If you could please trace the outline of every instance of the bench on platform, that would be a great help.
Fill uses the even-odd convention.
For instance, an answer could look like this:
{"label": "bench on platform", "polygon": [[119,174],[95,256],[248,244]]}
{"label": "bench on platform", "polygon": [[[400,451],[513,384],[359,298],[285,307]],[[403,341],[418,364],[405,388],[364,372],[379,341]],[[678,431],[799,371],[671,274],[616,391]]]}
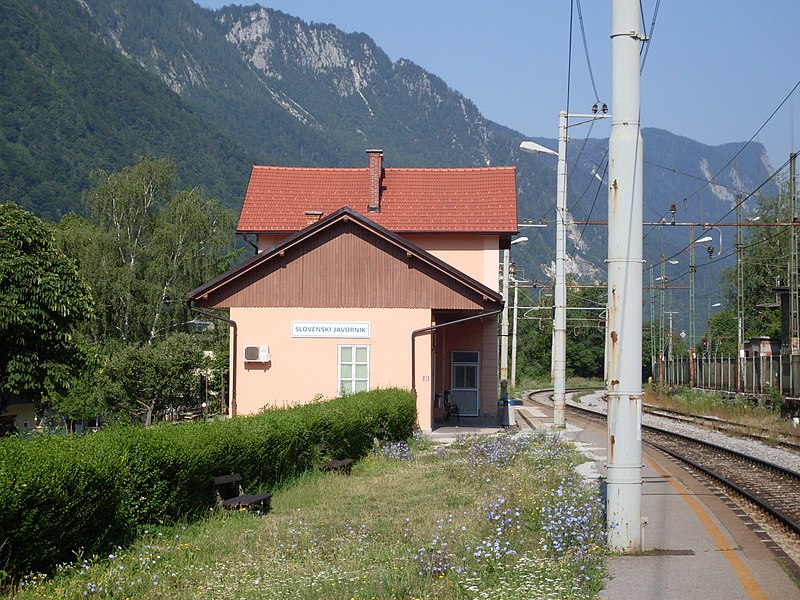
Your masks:
{"label": "bench on platform", "polygon": [[241,484],[242,478],[240,474],[236,473],[212,478],[217,507],[228,509],[247,509],[253,506],[260,506],[265,513],[269,508],[272,496],[272,493],[263,493],[254,495],[245,493]]}
{"label": "bench on platform", "polygon": [[445,411],[445,421],[449,420],[451,416],[455,416],[458,423],[460,419],[460,414],[458,405],[453,404],[450,400],[450,394],[449,390],[445,391],[443,404]]}

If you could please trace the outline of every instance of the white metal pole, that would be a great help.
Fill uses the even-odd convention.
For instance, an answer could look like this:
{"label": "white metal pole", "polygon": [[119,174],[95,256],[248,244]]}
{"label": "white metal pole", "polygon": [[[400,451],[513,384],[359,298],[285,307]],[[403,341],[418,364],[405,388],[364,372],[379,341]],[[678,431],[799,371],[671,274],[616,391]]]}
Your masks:
{"label": "white metal pole", "polygon": [[517,344],[518,338],[517,334],[518,328],[518,316],[519,294],[519,281],[515,279],[514,292],[514,303],[512,329],[511,371],[510,378],[510,385],[512,389],[516,387],[516,374]]}
{"label": "white metal pole", "polygon": [[695,300],[696,270],[694,254],[694,225],[689,225],[689,266],[690,283],[689,298],[689,349],[690,371],[690,386],[694,386],[696,381],[697,373],[697,363],[695,354],[696,340],[696,311]]}
{"label": "white metal pole", "polygon": [[640,51],[643,38],[640,32],[640,9],[638,0],[612,0],[611,38],[612,122],[609,145],[608,252],[608,424],[608,465],[607,500],[608,544],[613,552],[634,553],[642,550],[641,492],[642,488],[641,419],[642,392],[641,371],[643,203],[642,139],[640,133]]}
{"label": "white metal pole", "polygon": [[500,368],[500,378],[501,382],[508,379],[508,324],[508,295],[510,251],[507,247],[503,252],[503,271],[502,294],[504,303],[502,311],[501,324],[501,345]]}
{"label": "white metal pole", "polygon": [[556,235],[555,285],[554,294],[554,322],[553,337],[554,427],[565,427],[566,357],[566,289],[565,268],[566,246],[567,190],[567,113],[563,111],[559,115],[559,130],[557,180]]}

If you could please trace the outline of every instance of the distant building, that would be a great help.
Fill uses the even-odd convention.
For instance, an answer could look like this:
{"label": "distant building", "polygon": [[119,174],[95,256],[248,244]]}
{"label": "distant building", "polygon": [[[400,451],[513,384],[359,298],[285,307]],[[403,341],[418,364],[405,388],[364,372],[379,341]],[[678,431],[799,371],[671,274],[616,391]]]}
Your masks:
{"label": "distant building", "polygon": [[36,426],[35,411],[35,405],[32,401],[24,399],[16,395],[4,392],[0,392],[0,436],[9,434],[15,431],[23,432],[32,430]]}
{"label": "distant building", "polygon": [[503,300],[497,290],[500,253],[517,231],[515,171],[513,167],[462,169],[384,169],[382,151],[370,149],[368,169],[253,167],[236,233],[254,238],[258,254],[190,293],[189,300],[197,307],[228,308],[235,326],[232,353],[230,414],[253,414],[263,407],[312,402],[316,398],[387,386],[411,388],[416,392],[420,428],[430,429],[441,410],[438,401],[446,390],[462,416],[496,416],[498,383],[497,318]]}

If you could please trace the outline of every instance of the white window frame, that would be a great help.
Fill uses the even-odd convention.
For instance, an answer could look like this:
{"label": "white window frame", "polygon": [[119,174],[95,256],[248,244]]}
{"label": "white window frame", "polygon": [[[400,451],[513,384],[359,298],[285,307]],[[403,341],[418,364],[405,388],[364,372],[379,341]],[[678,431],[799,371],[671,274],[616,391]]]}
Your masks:
{"label": "white window frame", "polygon": [[[370,390],[370,346],[363,344],[339,344],[337,348],[337,392],[339,396],[351,393],[356,393],[363,390],[356,390],[356,382],[365,382],[366,386],[365,391]],[[342,350],[345,348],[350,348],[352,352],[352,356],[353,360],[346,362],[342,362]],[[351,367],[352,376],[348,378],[342,378],[342,367],[348,363]],[[366,349],[366,361],[356,361],[356,354],[359,349]],[[356,366],[366,366],[366,378],[356,376]],[[349,390],[345,390],[344,383],[349,383]]]}

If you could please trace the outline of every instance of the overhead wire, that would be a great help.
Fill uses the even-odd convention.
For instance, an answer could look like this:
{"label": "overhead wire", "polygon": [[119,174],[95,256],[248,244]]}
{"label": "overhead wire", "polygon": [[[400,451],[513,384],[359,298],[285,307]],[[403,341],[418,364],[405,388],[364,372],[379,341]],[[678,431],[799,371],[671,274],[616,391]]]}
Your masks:
{"label": "overhead wire", "polygon": [[577,0],[577,9],[583,43],[584,51],[592,87],[594,91],[595,101],[599,102],[599,97],[591,63],[590,55],[587,42],[583,18],[580,0]]}
{"label": "overhead wire", "polygon": [[789,92],[771,114],[762,124],[758,129],[749,139],[728,161],[725,165],[721,168],[703,185],[692,193],[687,196],[686,199],[691,198],[714,182],[719,175],[732,164],[735,160],[754,140],[789,99],[800,85],[800,80],[798,80]]}
{"label": "overhead wire", "polygon": [[[703,226],[704,231],[710,230],[723,223],[723,220],[737,210],[737,208],[756,194],[762,188],[768,184],[784,170],[792,160],[788,159],[785,163],[775,170],[762,182],[753,190],[746,195],[743,195],[731,209],[721,217],[714,222],[708,223]],[[681,254],[690,248],[697,240],[692,240],[690,243],[671,255],[665,257],[652,265],[648,266],[645,271],[653,269],[666,261],[674,259]],[[709,261],[705,264],[712,264],[723,260],[735,254],[735,249],[733,252],[729,251]],[[776,236],[772,236],[764,238],[749,245],[746,247],[753,247],[759,244],[767,241]],[[662,226],[653,226],[660,230],[669,224]],[[696,238],[700,239],[701,235]]]}
{"label": "overhead wire", "polygon": [[[727,163],[710,178],[697,178],[702,180],[703,184],[695,191],[683,198],[684,203],[688,202],[689,198],[694,197],[711,184],[731,189],[723,184],[717,183],[716,179],[727,167],[731,165],[744,150],[761,132],[794,93],[800,85],[799,79],[789,92],[746,143],[729,159]],[[776,170],[761,184],[744,198],[741,202],[748,200],[785,168],[789,161]],[[740,203],[730,210],[716,222],[719,222],[736,209]],[[664,219],[668,211],[666,209],[659,220]],[[645,239],[652,230],[652,228],[643,234]],[[661,168],[668,168],[661,165],[655,165]],[[675,172],[688,176],[688,174],[681,173],[676,170]]]}
{"label": "overhead wire", "polygon": [[[584,52],[585,57],[590,80],[596,102],[600,103],[600,96],[598,92],[591,61],[591,54],[588,45],[580,0],[575,0],[577,10]],[[603,165],[595,162],[585,151],[595,124],[594,120],[590,122],[588,130],[582,141],[573,165],[568,170],[567,180],[569,182],[574,174],[578,171],[577,166],[581,156],[586,158],[596,165],[598,172]],[[579,206],[593,182],[591,179],[578,198],[573,204],[573,210]],[[599,194],[599,188],[590,209],[590,217],[593,210]],[[585,227],[579,233],[579,237],[575,244],[578,245],[583,238]],[[601,164],[606,159],[607,153],[607,148],[603,158]],[[603,168],[605,175],[607,165]]]}
{"label": "overhead wire", "polygon": [[[644,21],[644,11],[641,0],[640,1],[640,12],[642,16],[643,27],[643,31],[645,38],[651,40],[654,32],[661,0],[657,0],[655,5],[650,28],[650,33],[648,34]],[[640,76],[644,69],[647,58],[649,52],[650,44],[648,43],[642,45],[642,57],[640,67]]]}

